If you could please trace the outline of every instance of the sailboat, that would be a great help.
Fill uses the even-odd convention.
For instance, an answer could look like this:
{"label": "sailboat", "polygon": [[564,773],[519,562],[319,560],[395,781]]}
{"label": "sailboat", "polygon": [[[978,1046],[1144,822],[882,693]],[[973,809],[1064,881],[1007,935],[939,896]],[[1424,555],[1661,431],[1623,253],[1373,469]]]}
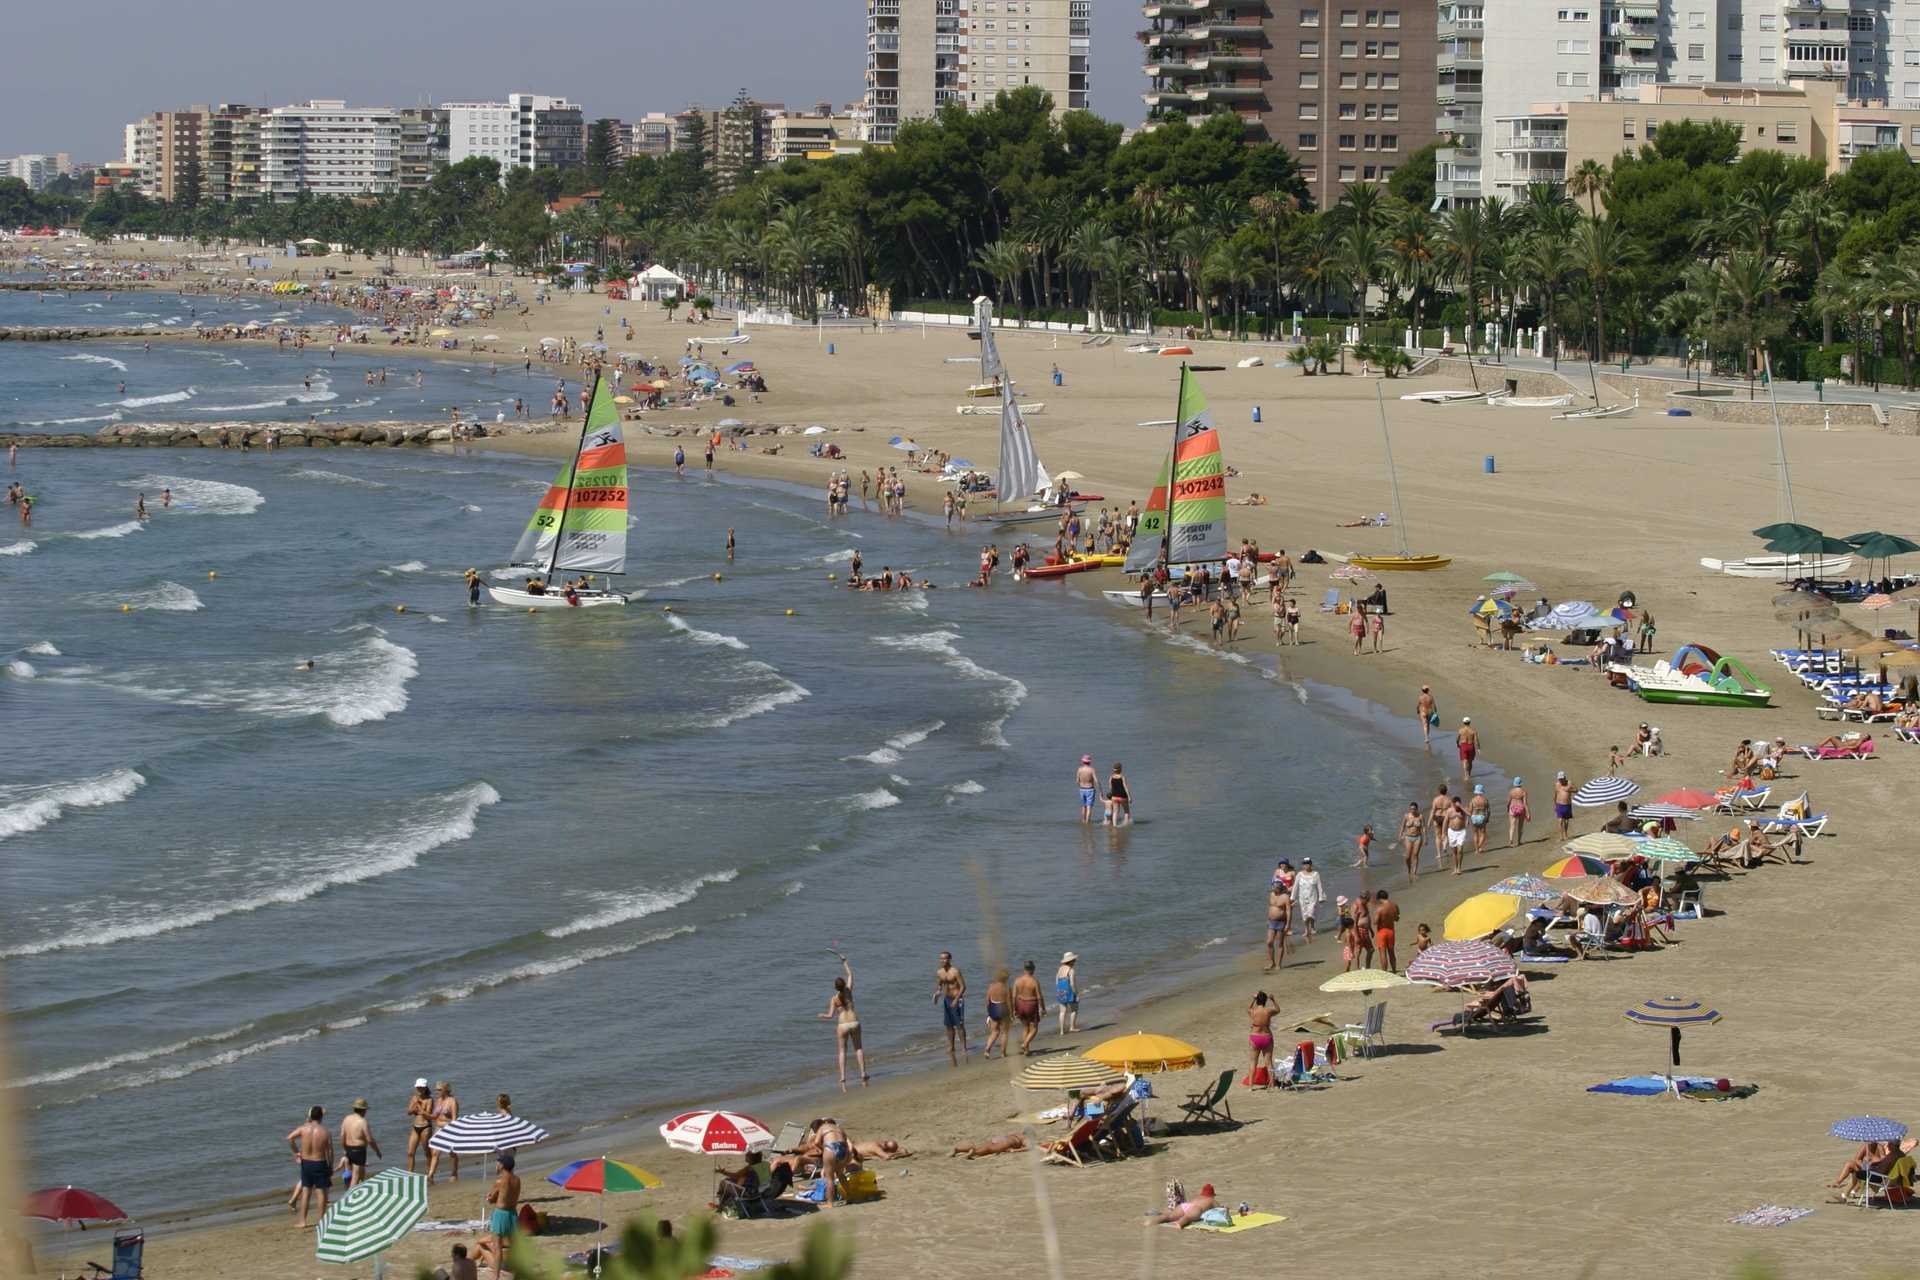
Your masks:
{"label": "sailboat", "polygon": [[1376,396],[1393,499],[1395,527],[1399,537],[1400,549],[1397,555],[1356,555],[1349,557],[1348,564],[1373,571],[1422,571],[1444,569],[1452,563],[1450,557],[1429,554],[1417,555],[1410,552],[1396,469],[1392,457],[1390,436],[1381,388],[1376,383]]}
{"label": "sailboat", "polygon": [[554,574],[572,572],[607,575],[624,574],[627,542],[628,472],[624,441],[610,387],[597,372],[575,453],[545,493],[514,550],[512,564],[547,584],[547,590],[537,594],[522,587],[487,586],[489,594],[496,604],[543,609],[624,605],[629,601],[623,593],[589,587],[568,595],[553,588]]}
{"label": "sailboat", "polygon": [[983,514],[984,519],[1004,526],[1057,521],[1069,505],[1032,504],[1017,510],[1004,510],[1007,501],[1022,502],[1048,487],[1049,474],[1034,448],[1012,380],[1000,358],[992,324],[992,302],[983,295],[975,299],[975,317],[980,343],[980,376],[983,383],[991,382],[999,396],[1001,424],[999,464],[996,476],[996,510]]}
{"label": "sailboat", "polygon": [[[1150,573],[1163,557],[1169,568],[1225,561],[1228,551],[1225,469],[1218,432],[1205,399],[1191,371],[1183,363],[1172,444],[1135,531],[1123,570],[1135,574]],[[1111,602],[1140,606],[1146,602],[1136,590],[1106,590],[1102,595]]]}

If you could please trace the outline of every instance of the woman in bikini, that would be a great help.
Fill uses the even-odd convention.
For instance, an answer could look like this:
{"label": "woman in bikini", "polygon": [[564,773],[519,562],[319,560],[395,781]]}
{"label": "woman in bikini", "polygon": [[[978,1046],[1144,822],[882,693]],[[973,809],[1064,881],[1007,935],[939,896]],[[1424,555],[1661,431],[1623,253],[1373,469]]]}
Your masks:
{"label": "woman in bikini", "polygon": [[[432,1102],[430,1114],[433,1132],[437,1133],[458,1118],[459,1112],[458,1103],[449,1081],[441,1080],[435,1087],[438,1097]],[[429,1184],[433,1181],[441,1154],[439,1150],[430,1150],[427,1175]],[[459,1180],[459,1154],[450,1152],[450,1180]]]}
{"label": "woman in bikini", "polygon": [[407,1106],[410,1128],[407,1153],[407,1171],[413,1173],[416,1154],[426,1151],[430,1162],[431,1154],[428,1143],[433,1131],[432,1118],[432,1101],[427,1081],[423,1078],[417,1081]]}
{"label": "woman in bikini", "polygon": [[1509,835],[1508,848],[1523,843],[1524,827],[1530,816],[1527,793],[1519,776],[1513,778],[1508,797]]}
{"label": "woman in bikini", "polygon": [[846,1053],[851,1042],[863,1087],[870,1081],[865,1065],[860,1022],[854,1006],[853,988],[854,981],[850,963],[840,952],[832,951],[841,961],[844,976],[834,979],[834,989],[827,1011],[817,1016],[821,1018],[836,1021],[836,1045],[840,1089],[846,1092]]}
{"label": "woman in bikini", "polygon": [[1259,1080],[1263,1059],[1270,1080],[1273,1069],[1273,1053],[1274,1041],[1271,1029],[1271,1023],[1275,1010],[1270,1006],[1268,994],[1262,991],[1257,993],[1247,1011],[1250,1022],[1249,1040],[1252,1058],[1250,1080]]}

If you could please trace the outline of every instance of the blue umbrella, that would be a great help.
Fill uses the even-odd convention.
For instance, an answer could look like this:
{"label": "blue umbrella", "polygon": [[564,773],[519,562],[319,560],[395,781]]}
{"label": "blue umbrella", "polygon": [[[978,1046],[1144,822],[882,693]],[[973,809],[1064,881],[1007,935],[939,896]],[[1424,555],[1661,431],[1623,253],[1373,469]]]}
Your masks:
{"label": "blue umbrella", "polygon": [[1637,806],[1629,810],[1629,816],[1638,818],[1672,820],[1698,820],[1700,816],[1698,811],[1673,804],[1655,802]]}
{"label": "blue umbrella", "polygon": [[1504,879],[1489,887],[1485,892],[1509,895],[1541,901],[1551,900],[1560,896],[1560,891],[1550,886],[1541,877],[1525,874],[1518,874]]}
{"label": "blue umbrella", "polygon": [[1573,805],[1585,807],[1603,806],[1627,799],[1640,791],[1639,785],[1628,779],[1616,777],[1601,777],[1590,780],[1577,789],[1572,800]]}
{"label": "blue umbrella", "polygon": [[1890,1119],[1870,1115],[1848,1118],[1835,1123],[1828,1132],[1830,1136],[1856,1142],[1894,1142],[1904,1138],[1908,1131],[1907,1125]]}
{"label": "blue umbrella", "polygon": [[1681,996],[1670,995],[1648,999],[1625,1011],[1625,1016],[1638,1024],[1668,1029],[1670,1036],[1670,1065],[1667,1077],[1669,1088],[1674,1090],[1674,1096],[1678,1098],[1678,1090],[1672,1081],[1680,1062],[1680,1047],[1682,1028],[1710,1024],[1720,1020],[1720,1013],[1698,1001]]}

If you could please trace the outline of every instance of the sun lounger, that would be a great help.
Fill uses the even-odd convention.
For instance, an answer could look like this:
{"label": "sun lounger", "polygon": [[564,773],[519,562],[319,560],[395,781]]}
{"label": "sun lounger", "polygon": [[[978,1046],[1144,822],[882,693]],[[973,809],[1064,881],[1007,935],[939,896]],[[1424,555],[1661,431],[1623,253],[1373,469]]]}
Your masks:
{"label": "sun lounger", "polygon": [[1180,1106],[1184,1119],[1183,1123],[1214,1122],[1234,1122],[1227,1100],[1233,1081],[1234,1070],[1230,1068],[1222,1071],[1213,1086],[1190,1095]]}
{"label": "sun lounger", "polygon": [[1920,729],[1899,726],[1895,726],[1892,732],[1897,740],[1910,743],[1920,744]]}
{"label": "sun lounger", "polygon": [[1319,611],[1329,613],[1336,612],[1339,602],[1340,591],[1336,588],[1329,588],[1319,606]]}
{"label": "sun lounger", "polygon": [[789,1121],[784,1123],[771,1150],[776,1153],[789,1153],[797,1150],[802,1140],[806,1136],[807,1130],[800,1122]]}
{"label": "sun lounger", "polygon": [[1802,747],[1801,752],[1807,759],[1819,761],[1850,761],[1869,760],[1875,758],[1873,741],[1870,737],[1848,747]]}
{"label": "sun lounger", "polygon": [[1082,1168],[1086,1162],[1082,1156],[1082,1150],[1098,1156],[1098,1149],[1095,1136],[1100,1124],[1100,1117],[1085,1119],[1068,1137],[1040,1144],[1044,1160],[1048,1163],[1071,1164]]}
{"label": "sun lounger", "polygon": [[720,1211],[725,1212],[731,1209],[744,1219],[771,1216],[777,1212],[775,1204],[792,1186],[793,1178],[791,1166],[784,1162],[772,1168],[769,1180],[766,1184],[743,1189],[731,1181],[722,1181],[716,1193],[716,1198]]}
{"label": "sun lounger", "polygon": [[1758,831],[1767,835],[1794,833],[1810,838],[1816,838],[1822,834],[1829,818],[1827,812],[1806,817],[1792,817],[1778,816],[1757,820],[1756,825]]}
{"label": "sun lounger", "polygon": [[1770,786],[1745,789],[1727,788],[1715,793],[1715,812],[1731,814],[1738,808],[1754,811],[1763,808],[1770,795]]}

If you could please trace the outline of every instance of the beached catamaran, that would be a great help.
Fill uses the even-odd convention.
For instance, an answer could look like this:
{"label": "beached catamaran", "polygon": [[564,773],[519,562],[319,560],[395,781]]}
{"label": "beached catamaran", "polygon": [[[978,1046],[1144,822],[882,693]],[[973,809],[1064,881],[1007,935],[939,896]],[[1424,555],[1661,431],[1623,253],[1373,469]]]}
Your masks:
{"label": "beached catamaran", "polygon": [[[1170,569],[1225,561],[1228,551],[1226,476],[1218,429],[1192,371],[1182,364],[1172,446],[1134,533],[1123,571],[1136,574],[1150,572],[1163,556]],[[1138,591],[1109,590],[1102,593],[1110,602],[1144,605]]]}
{"label": "beached catamaran", "polygon": [[581,589],[570,598],[554,584],[555,573],[624,574],[627,542],[628,470],[624,441],[610,387],[600,375],[596,374],[575,455],[548,488],[513,553],[512,564],[547,583],[547,592],[537,595],[522,588],[488,585],[489,594],[497,604],[534,608],[592,607],[627,604],[626,595],[597,588]]}
{"label": "beached catamaran", "polygon": [[[1012,379],[1000,357],[992,324],[992,303],[984,296],[975,299],[975,321],[979,332],[981,381],[995,385],[1001,400],[1001,420],[999,466],[995,479],[996,509],[982,518],[1003,525],[1050,522],[1058,519],[1065,507],[1030,503],[1029,499],[1047,486],[1050,477],[1031,440]],[[1026,504],[1010,510],[1004,505],[1010,501]]]}

